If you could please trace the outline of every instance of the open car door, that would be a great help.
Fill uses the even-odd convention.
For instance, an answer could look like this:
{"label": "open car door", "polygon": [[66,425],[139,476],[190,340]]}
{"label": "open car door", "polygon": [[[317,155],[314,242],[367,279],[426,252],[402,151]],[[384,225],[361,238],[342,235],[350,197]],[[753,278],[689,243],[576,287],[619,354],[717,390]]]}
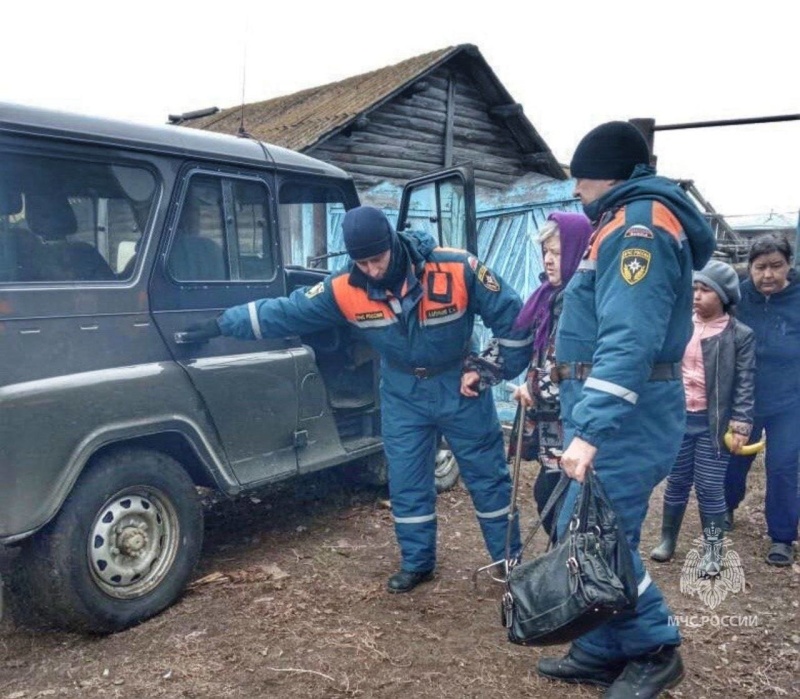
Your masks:
{"label": "open car door", "polygon": [[441,247],[464,249],[477,255],[477,233],[474,176],[472,166],[461,166],[432,172],[409,181],[403,189],[398,218],[397,231],[413,230],[425,230],[436,239]]}
{"label": "open car door", "polygon": [[[477,255],[477,233],[474,176],[472,166],[463,166],[431,172],[409,181],[403,189],[396,230],[403,231],[412,229],[426,231],[438,241],[439,246],[466,250]],[[447,443],[441,438],[436,453],[435,471],[437,492],[442,492],[453,487],[459,478],[458,465]]]}

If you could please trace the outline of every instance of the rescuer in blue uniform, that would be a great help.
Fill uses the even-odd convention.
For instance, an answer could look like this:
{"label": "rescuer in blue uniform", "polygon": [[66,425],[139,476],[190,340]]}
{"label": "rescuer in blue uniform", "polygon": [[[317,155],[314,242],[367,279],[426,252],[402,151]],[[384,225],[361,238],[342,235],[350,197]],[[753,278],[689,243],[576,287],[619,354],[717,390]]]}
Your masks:
{"label": "rescuer in blue uniform", "polygon": [[713,232],[678,185],[656,175],[649,163],[649,149],[641,133],[628,122],[610,122],[594,128],[579,143],[570,166],[576,181],[575,191],[595,228],[586,255],[566,289],[556,343],[565,444],[561,467],[573,481],[559,521],[559,531],[563,534],[576,494],[588,468],[594,468],[614,505],[629,542],[640,583],[636,610],[577,639],[564,658],[540,659],[538,671],[549,678],[608,686],[606,698],[654,697],[683,679],[683,665],[677,649],[681,639],[660,591],[650,579],[638,551],[641,528],[653,489],[671,471],[686,424],[680,362],[691,334],[692,270],[704,267],[714,248]]}
{"label": "rescuer in blue uniform", "polygon": [[[503,447],[502,432],[490,391],[480,389],[493,382],[517,376],[526,366],[532,339],[523,331],[511,329],[522,305],[517,293],[466,251],[436,248],[433,238],[425,233],[397,234],[381,210],[364,206],[348,211],[343,220],[344,245],[354,262],[347,271],[332,275],[313,287],[294,291],[288,298],[264,299],[228,309],[215,321],[189,329],[193,340],[222,335],[248,339],[310,333],[336,325],[349,326],[381,354],[382,431],[389,472],[389,487],[396,534],[402,554],[402,569],[388,580],[389,592],[405,592],[432,578],[436,560],[435,457],[439,432],[445,436],[458,462],[462,478],[471,495],[491,561],[504,560],[511,485]],[[468,352],[476,314],[494,334],[493,346],[480,357]],[[519,550],[518,522],[513,522],[512,555]]]}

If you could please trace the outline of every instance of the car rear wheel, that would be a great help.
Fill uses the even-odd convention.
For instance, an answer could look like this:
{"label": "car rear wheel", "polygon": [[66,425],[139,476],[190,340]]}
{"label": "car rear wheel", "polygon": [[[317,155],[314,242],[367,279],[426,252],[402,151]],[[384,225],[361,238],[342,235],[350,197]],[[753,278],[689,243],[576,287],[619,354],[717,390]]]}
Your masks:
{"label": "car rear wheel", "polygon": [[25,545],[12,580],[13,594],[17,599],[14,608],[27,607],[39,623],[75,630],[107,633],[127,628],[156,614],[174,602],[185,586],[199,557],[203,532],[202,508],[192,481],[177,461],[162,453],[146,450],[120,450],[102,456],[81,475],[57,516]]}
{"label": "car rear wheel", "polygon": [[457,462],[453,453],[443,441],[437,450],[435,467],[436,489],[439,494],[451,489],[456,485],[459,477],[459,467]]}

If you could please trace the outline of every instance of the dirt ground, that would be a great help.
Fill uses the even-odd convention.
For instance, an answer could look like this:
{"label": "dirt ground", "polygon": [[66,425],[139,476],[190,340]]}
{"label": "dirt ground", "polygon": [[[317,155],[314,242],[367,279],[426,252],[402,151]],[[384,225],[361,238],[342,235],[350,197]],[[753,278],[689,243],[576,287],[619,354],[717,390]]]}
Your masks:
{"label": "dirt ground", "polygon": [[[0,698],[17,699],[40,697],[399,697],[599,697],[599,690],[552,683],[537,676],[534,667],[538,656],[563,652],[564,648],[532,649],[509,645],[498,620],[501,589],[484,578],[476,592],[469,581],[473,568],[486,560],[469,497],[461,485],[439,498],[439,565],[435,580],[406,595],[389,595],[384,590],[386,578],[397,569],[398,556],[385,495],[381,490],[348,486],[338,473],[327,473],[239,501],[209,502],[204,552],[192,586],[175,606],[139,627],[104,638],[18,628],[7,618],[0,626]],[[687,677],[670,697],[800,697],[800,565],[780,570],[764,564],[763,468],[756,468],[748,498],[740,509],[732,540],[746,577],[746,591],[730,594],[714,611],[678,588],[684,558],[700,528],[693,503],[674,563],[648,566],[677,615],[698,615],[697,626],[682,626]],[[656,543],[661,509],[661,489],[654,494],[641,548],[647,552]],[[523,524],[532,514],[530,491],[536,464],[525,464],[522,494]],[[702,621],[702,615],[719,619],[735,614],[756,625],[732,627]]]}

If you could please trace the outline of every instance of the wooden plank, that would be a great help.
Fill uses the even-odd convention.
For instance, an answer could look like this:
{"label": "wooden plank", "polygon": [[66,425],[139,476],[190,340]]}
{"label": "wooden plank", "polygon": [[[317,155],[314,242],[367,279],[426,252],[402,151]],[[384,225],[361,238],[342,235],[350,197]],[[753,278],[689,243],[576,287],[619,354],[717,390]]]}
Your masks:
{"label": "wooden plank", "polygon": [[447,112],[445,128],[444,149],[444,160],[443,164],[445,168],[451,167],[453,162],[453,142],[454,120],[455,98],[455,79],[451,76],[449,82],[447,102]]}

